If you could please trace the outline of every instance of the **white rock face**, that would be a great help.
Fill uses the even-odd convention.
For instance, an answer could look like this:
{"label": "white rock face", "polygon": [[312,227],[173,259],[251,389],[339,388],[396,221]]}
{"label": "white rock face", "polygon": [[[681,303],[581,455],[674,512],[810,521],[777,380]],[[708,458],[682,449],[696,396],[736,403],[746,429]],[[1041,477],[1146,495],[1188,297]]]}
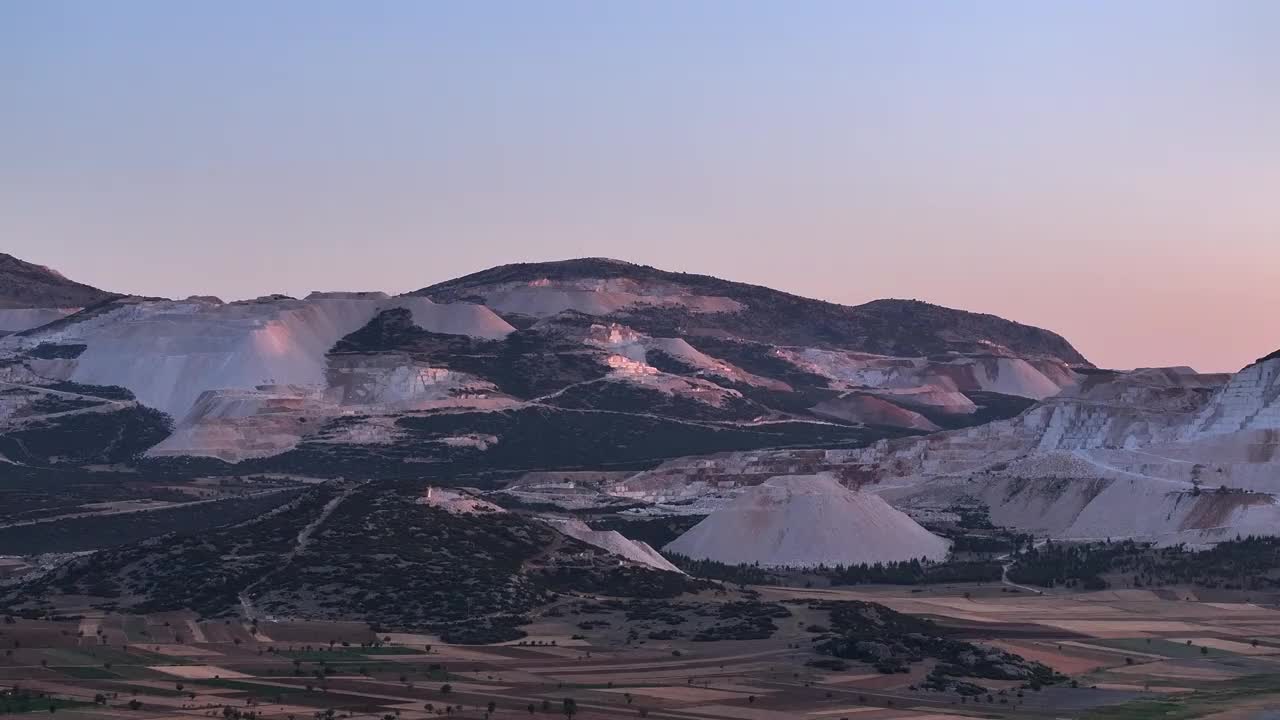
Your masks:
{"label": "white rock face", "polygon": [[[583,344],[611,352],[634,363],[636,367],[650,368],[646,372],[653,374],[658,371],[649,365],[651,354],[661,353],[695,369],[701,374],[734,382],[788,392],[790,387],[784,383],[750,373],[699,351],[682,338],[655,338],[637,332],[627,327],[615,323],[590,326]],[[624,361],[618,360],[617,364],[622,365]]]}
{"label": "white rock face", "polygon": [[645,542],[628,539],[616,531],[596,531],[581,521],[576,519],[542,518],[563,534],[636,563],[659,570],[684,574],[681,570],[667,560],[658,552]]}
{"label": "white rock face", "polygon": [[879,356],[863,353],[806,348],[782,348],[777,351],[778,356],[805,370],[829,378],[833,387],[842,389],[891,392],[923,404],[958,413],[974,412],[974,405],[962,392],[985,391],[1036,399],[1043,399],[1057,394],[1077,381],[1076,374],[1062,362],[1048,360],[1031,361],[1016,357],[990,356],[958,356],[947,360]]}
{"label": "white rock face", "polygon": [[927,517],[952,506],[979,501],[989,507],[993,522],[1043,536],[1076,539],[1136,537],[1161,543],[1214,542],[1241,534],[1276,534],[1280,529],[1280,430],[1270,429],[1275,383],[1275,360],[1248,368],[1233,378],[1200,374],[1184,368],[1146,369],[1126,373],[1088,372],[1075,384],[1017,417],[972,428],[880,443],[859,449],[753,451],[675,460],[613,484],[613,494],[660,503],[679,502],[701,507],[723,507],[734,504],[733,496],[771,474],[829,472],[912,513]]}
{"label": "white rock face", "polygon": [[62,318],[76,312],[79,308],[21,308],[17,309],[0,309],[0,335],[19,332],[38,327]]}
{"label": "white rock face", "polygon": [[176,456],[214,457],[229,462],[238,462],[245,459],[271,456],[294,448],[306,434],[318,428],[324,420],[336,414],[336,408],[326,402],[314,391],[295,386],[263,386],[252,390],[230,389],[205,391],[165,440],[149,449],[146,454],[153,457]]}
{"label": "white rock face", "polygon": [[110,312],[23,340],[31,345],[41,342],[82,343],[89,347],[72,364],[68,379],[79,383],[124,386],[133,392],[142,403],[183,419],[203,393],[210,390],[251,390],[263,385],[286,385],[316,388],[325,386],[326,354],[339,339],[366,325],[381,310],[405,306],[422,328],[435,332],[471,335],[486,338],[500,337],[514,330],[487,308],[474,305],[436,305],[424,297],[388,298],[380,293],[332,294],[315,294],[307,300],[275,299],[224,304],[203,300],[181,301],[141,301],[123,304]]}
{"label": "white rock face", "polygon": [[330,356],[326,374],[327,386],[326,397],[335,403],[345,406],[375,406],[382,411],[434,409],[478,404],[480,400],[501,396],[494,384],[467,374],[416,362],[403,353],[384,353],[372,354],[354,353]]}
{"label": "white rock face", "polygon": [[730,564],[757,563],[766,567],[798,567],[902,561],[924,558],[937,561],[946,558],[950,542],[933,534],[874,494],[849,490],[827,475],[776,477],[743,492],[738,498],[716,511],[667,546],[665,550],[698,559],[709,559]]}
{"label": "white rock face", "polygon": [[1255,363],[1236,373],[1228,383],[1181,434],[1181,439],[1194,440],[1248,430],[1280,430],[1280,357]]}

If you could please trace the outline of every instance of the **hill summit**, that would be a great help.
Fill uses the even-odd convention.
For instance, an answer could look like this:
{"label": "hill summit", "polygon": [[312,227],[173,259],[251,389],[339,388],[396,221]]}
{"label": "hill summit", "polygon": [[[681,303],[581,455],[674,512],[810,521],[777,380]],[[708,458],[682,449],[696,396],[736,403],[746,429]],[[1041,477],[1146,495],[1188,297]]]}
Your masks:
{"label": "hill summit", "polygon": [[4,253],[0,253],[0,309],[59,308],[80,308],[112,298],[114,294],[68,279],[56,271],[46,267],[24,261]]}
{"label": "hill summit", "polygon": [[503,265],[427,287],[410,294],[424,295],[438,302],[472,302],[487,305],[501,314],[539,318],[569,311],[612,318],[646,334],[726,337],[749,342],[858,351],[891,356],[926,356],[949,352],[1006,354],[1053,359],[1075,366],[1091,365],[1070,343],[1056,333],[990,315],[967,312],[915,300],[883,299],[856,306],[847,306],[711,276],[676,272],[604,258],[584,258],[560,261]]}

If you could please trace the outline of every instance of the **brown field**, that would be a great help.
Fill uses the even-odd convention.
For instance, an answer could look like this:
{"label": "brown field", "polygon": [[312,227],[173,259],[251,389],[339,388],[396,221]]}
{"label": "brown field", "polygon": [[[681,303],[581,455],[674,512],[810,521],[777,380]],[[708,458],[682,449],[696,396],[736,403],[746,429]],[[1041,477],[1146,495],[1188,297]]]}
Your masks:
{"label": "brown field", "polygon": [[1008,640],[990,642],[990,644],[1028,659],[1043,663],[1064,674],[1075,675],[1086,673],[1101,668],[1123,664],[1123,659],[1118,656],[1060,644],[1035,641],[1019,641]]}

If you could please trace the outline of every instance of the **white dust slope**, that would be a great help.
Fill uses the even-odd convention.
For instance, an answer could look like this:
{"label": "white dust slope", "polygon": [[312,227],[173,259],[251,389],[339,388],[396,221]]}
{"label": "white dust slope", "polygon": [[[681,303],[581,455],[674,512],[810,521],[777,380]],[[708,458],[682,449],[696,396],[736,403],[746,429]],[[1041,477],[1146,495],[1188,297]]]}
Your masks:
{"label": "white dust slope", "polygon": [[874,494],[849,490],[827,475],[817,475],[776,477],[750,489],[666,546],[665,550],[698,559],[707,559],[732,564],[756,564],[767,567],[798,567],[902,561],[924,558],[941,561],[948,554],[949,542],[933,534]]}
{"label": "white dust slope", "polygon": [[143,404],[162,410],[177,419],[184,418],[204,392],[212,390],[253,390],[261,386],[324,387],[327,353],[338,340],[365,325],[380,311],[401,306],[410,310],[416,323],[428,331],[498,338],[514,330],[487,308],[474,305],[437,305],[422,297],[387,298],[383,293],[317,293],[304,300],[274,298],[225,304],[205,300],[125,302],[111,311],[35,335],[26,342],[79,343],[88,347],[71,365],[68,379],[85,384],[119,385],[130,389]]}
{"label": "white dust slope", "polygon": [[562,534],[596,547],[635,563],[641,564],[655,569],[684,574],[681,570],[671,563],[647,543],[627,538],[616,531],[600,531],[594,530],[580,520],[555,518],[542,518]]}
{"label": "white dust slope", "polygon": [[9,309],[0,309],[0,335],[19,332],[38,327],[62,318],[75,312],[77,308],[25,308]]}

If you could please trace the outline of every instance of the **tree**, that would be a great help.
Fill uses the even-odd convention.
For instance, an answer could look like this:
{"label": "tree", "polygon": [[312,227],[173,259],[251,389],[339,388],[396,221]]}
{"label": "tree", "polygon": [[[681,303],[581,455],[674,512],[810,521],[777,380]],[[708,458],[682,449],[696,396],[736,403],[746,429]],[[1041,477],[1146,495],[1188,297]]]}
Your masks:
{"label": "tree", "polygon": [[441,686],[440,691],[442,695],[449,695],[453,689],[450,683],[446,683]]}
{"label": "tree", "polygon": [[562,713],[571,719],[577,712],[577,707],[576,700],[572,698],[565,698],[562,702]]}
{"label": "tree", "polygon": [[532,703],[527,704],[527,710],[530,715],[535,714],[536,710],[536,706]]}
{"label": "tree", "polygon": [[129,709],[136,711],[142,708],[142,703],[136,699],[132,699],[128,704]]}
{"label": "tree", "polygon": [[494,713],[496,709],[496,703],[493,701],[489,701],[487,704],[487,712],[490,714]]}

